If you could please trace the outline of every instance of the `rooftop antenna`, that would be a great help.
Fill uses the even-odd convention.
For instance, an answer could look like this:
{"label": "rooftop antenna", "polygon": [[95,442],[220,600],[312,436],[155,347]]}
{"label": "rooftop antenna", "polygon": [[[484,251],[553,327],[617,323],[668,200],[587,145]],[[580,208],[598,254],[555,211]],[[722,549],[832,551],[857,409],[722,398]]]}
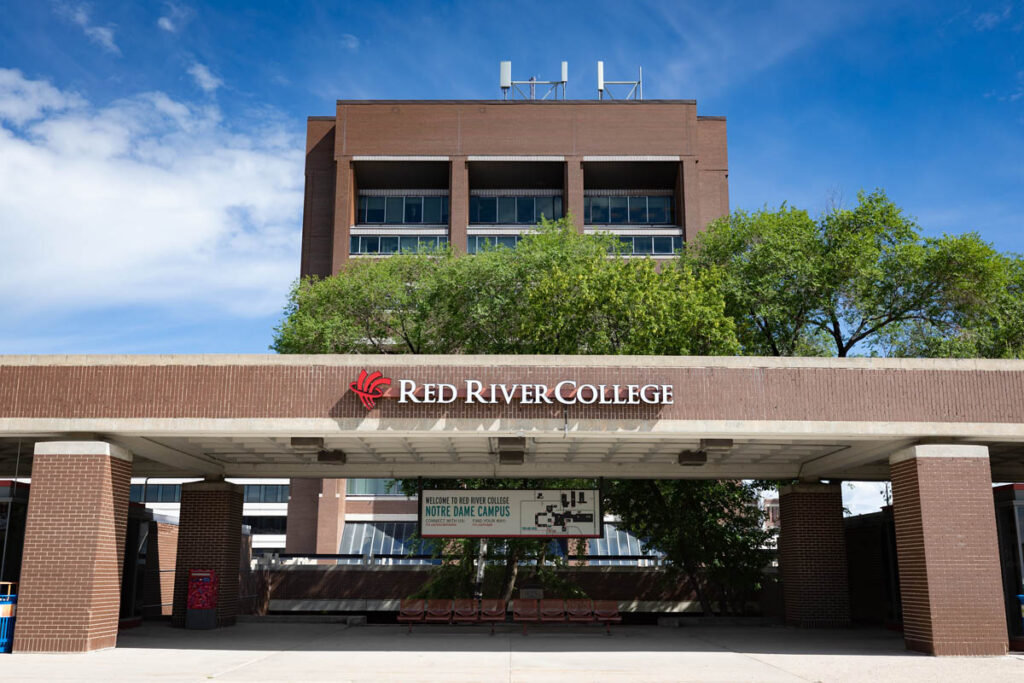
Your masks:
{"label": "rooftop antenna", "polygon": [[613,81],[605,80],[604,75],[604,65],[603,61],[597,61],[597,74],[599,99],[603,100],[607,93],[608,99],[615,99],[611,89],[606,87],[610,85],[621,86],[631,86],[622,99],[643,100],[642,87],[642,67],[639,68],[638,79],[634,81]]}
{"label": "rooftop antenna", "polygon": [[[511,68],[511,61],[500,61],[500,86],[504,100],[520,98],[527,100],[537,100],[537,86],[549,86],[538,99],[559,99],[559,93],[562,100],[566,99],[566,86],[568,78],[568,68],[566,60],[561,62],[561,78],[557,81],[541,81],[533,77],[526,81],[516,81],[512,79]],[[520,86],[529,86],[525,88]]]}

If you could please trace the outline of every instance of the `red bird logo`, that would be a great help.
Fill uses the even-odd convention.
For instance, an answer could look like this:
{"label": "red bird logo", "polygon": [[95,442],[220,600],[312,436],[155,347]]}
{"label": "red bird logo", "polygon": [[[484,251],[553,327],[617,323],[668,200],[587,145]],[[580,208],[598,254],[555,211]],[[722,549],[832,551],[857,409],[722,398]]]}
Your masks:
{"label": "red bird logo", "polygon": [[391,379],[383,376],[382,372],[376,371],[369,375],[364,368],[360,373],[358,380],[354,381],[350,385],[351,390],[359,396],[360,400],[366,409],[370,410],[374,408],[376,399],[383,397],[384,393],[383,387],[391,384]]}

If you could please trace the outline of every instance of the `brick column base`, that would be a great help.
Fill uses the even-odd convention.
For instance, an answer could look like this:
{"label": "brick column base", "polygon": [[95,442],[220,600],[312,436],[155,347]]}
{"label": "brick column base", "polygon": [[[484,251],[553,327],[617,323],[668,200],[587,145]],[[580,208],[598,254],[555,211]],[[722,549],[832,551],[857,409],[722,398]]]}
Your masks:
{"label": "brick column base", "polygon": [[217,611],[217,626],[227,626],[235,624],[238,608],[238,591],[243,499],[243,487],[225,482],[209,482],[204,481],[182,485],[179,522],[172,618],[172,625],[184,627],[187,604],[188,577],[190,569],[215,570],[219,580],[219,593]]}
{"label": "brick column base", "polygon": [[802,484],[780,487],[780,522],[779,559],[787,624],[802,627],[838,627],[850,625],[848,581],[841,490],[838,484]]}
{"label": "brick column base", "polygon": [[42,652],[83,652],[115,647],[117,638],[121,582],[131,471],[131,454],[114,445],[101,442],[37,442],[32,469],[13,651],[19,653]]}
{"label": "brick column base", "polygon": [[1008,644],[1006,624],[1002,603],[1002,587],[988,449],[983,446],[949,445],[921,445],[900,451],[890,458],[896,538],[905,641],[908,649],[939,655],[1006,655]]}

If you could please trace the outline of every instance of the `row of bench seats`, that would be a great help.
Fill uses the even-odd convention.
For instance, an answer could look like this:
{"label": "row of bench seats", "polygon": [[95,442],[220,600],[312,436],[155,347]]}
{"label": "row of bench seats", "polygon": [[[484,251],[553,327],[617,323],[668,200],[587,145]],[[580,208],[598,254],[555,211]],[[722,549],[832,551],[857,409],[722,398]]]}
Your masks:
{"label": "row of bench seats", "polygon": [[[398,619],[399,623],[408,623],[410,634],[414,623],[490,623],[492,635],[495,623],[506,622],[508,609],[505,600],[487,599],[482,600],[468,599],[405,599],[401,603]],[[610,624],[621,622],[617,601],[595,601],[584,599],[563,600],[559,599],[519,599],[511,602],[512,620],[523,624],[523,634],[527,634],[528,623],[602,623],[610,636]]]}

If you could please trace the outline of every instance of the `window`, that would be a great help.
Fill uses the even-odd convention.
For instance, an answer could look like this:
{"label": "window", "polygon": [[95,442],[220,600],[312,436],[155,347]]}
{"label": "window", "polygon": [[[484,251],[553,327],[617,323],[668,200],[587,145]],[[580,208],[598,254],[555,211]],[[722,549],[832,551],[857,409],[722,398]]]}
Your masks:
{"label": "window", "polygon": [[180,501],[181,486],[177,484],[157,484],[149,483],[147,484],[134,484],[130,486],[130,501],[135,502],[150,502],[175,503]]}
{"label": "window", "polygon": [[516,211],[517,197],[498,197],[498,224],[514,224],[516,221]]}
{"label": "window", "polygon": [[627,224],[632,225],[672,225],[674,220],[673,211],[673,197],[666,195],[635,195],[631,196],[587,196],[584,200],[584,222],[589,225]]}
{"label": "window", "polygon": [[385,216],[385,197],[366,197],[367,203],[367,207],[365,217],[361,222],[372,223],[383,223]]}
{"label": "window", "polygon": [[[539,223],[543,217],[548,220],[552,220],[554,215],[554,197],[534,197],[535,205],[535,218],[534,222]],[[558,198],[560,203],[561,198]]]}
{"label": "window", "polygon": [[273,534],[277,535],[286,534],[287,520],[287,516],[272,516],[262,515],[260,516],[243,516],[243,525],[249,526],[252,534]]}
{"label": "window", "polygon": [[395,496],[402,496],[403,494],[400,488],[396,484],[389,489],[389,486],[396,480],[388,479],[353,479],[351,478],[346,480],[346,490],[348,495]]}
{"label": "window", "polygon": [[[365,557],[372,555],[404,555],[409,553],[417,526],[415,522],[346,522],[339,550],[339,554],[355,554]],[[441,560],[425,559],[388,559],[382,561],[388,564],[410,565],[415,564],[439,564]],[[342,563],[357,564],[362,560],[341,560]],[[430,551],[423,547],[419,552],[425,554]]]}
{"label": "window", "polygon": [[534,211],[535,201],[533,197],[517,197],[516,202],[517,207],[516,214],[516,223],[525,224],[535,224]]}
{"label": "window", "polygon": [[[441,215],[442,197],[433,196],[423,198],[423,211],[422,222],[428,224],[441,224],[442,220]],[[444,223],[447,223],[447,216],[445,216]]]}
{"label": "window", "polygon": [[683,248],[682,236],[619,236],[619,242],[623,246],[625,255],[672,255]]}
{"label": "window", "polygon": [[498,214],[497,211],[497,197],[478,197],[479,207],[479,223],[496,223]]}
{"label": "window", "polygon": [[647,200],[647,196],[632,196],[628,198],[629,216],[629,222],[642,224],[648,222]]}
{"label": "window", "polygon": [[470,199],[469,210],[469,224],[536,225],[544,218],[550,220],[562,219],[562,197],[553,195],[533,196],[529,195],[496,197],[472,195]]}
{"label": "window", "polygon": [[651,559],[635,559],[631,560],[617,559],[602,560],[598,559],[590,559],[589,564],[599,566],[620,565],[643,566],[653,566],[659,557],[664,557],[662,553],[651,551],[643,552],[641,541],[636,536],[624,529],[620,529],[616,524],[604,523],[604,535],[598,539],[588,539],[588,554],[594,556],[618,556],[625,555],[646,557]]}
{"label": "window", "polygon": [[350,254],[381,254],[388,255],[400,252],[413,253],[442,249],[448,245],[448,236],[420,235],[352,235],[350,239]]}
{"label": "window", "polygon": [[673,223],[674,219],[672,215],[672,198],[668,196],[650,196],[647,198],[648,208],[648,223],[653,224],[661,224],[665,225]]}
{"label": "window", "polygon": [[423,223],[423,197],[404,197],[405,203],[404,223]]}
{"label": "window", "polygon": [[653,254],[666,255],[673,254],[675,250],[673,243],[674,243],[674,238],[669,236],[656,236],[652,238],[653,240]]}
{"label": "window", "polygon": [[613,224],[623,224],[628,222],[628,199],[625,197],[609,197],[609,222]]}
{"label": "window", "polygon": [[356,220],[357,225],[389,224],[394,225],[443,225],[448,223],[449,201],[448,196],[424,196],[420,195],[400,196],[375,196],[361,195],[359,199]]}
{"label": "window", "polygon": [[498,247],[515,248],[522,239],[521,235],[503,235],[499,236],[485,235],[472,235],[468,236],[467,253],[473,254]]}
{"label": "window", "polygon": [[251,503],[287,503],[289,498],[289,485],[246,485],[244,491],[244,502]]}

